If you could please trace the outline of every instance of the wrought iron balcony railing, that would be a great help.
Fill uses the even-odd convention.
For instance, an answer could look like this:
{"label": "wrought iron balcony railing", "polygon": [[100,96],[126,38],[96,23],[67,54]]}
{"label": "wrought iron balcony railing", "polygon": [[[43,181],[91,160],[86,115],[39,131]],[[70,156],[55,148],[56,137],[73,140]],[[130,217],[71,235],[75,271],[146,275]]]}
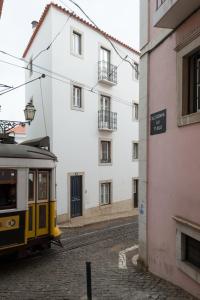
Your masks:
{"label": "wrought iron balcony railing", "polygon": [[98,80],[101,81],[106,82],[110,82],[112,84],[117,84],[117,66],[115,66],[105,61],[99,61],[98,64]]}
{"label": "wrought iron balcony railing", "polygon": [[156,9],[158,10],[166,0],[157,0],[157,5]]}
{"label": "wrought iron balcony railing", "polygon": [[113,131],[117,130],[117,113],[106,110],[99,110],[98,113],[98,128],[101,130],[108,130]]}

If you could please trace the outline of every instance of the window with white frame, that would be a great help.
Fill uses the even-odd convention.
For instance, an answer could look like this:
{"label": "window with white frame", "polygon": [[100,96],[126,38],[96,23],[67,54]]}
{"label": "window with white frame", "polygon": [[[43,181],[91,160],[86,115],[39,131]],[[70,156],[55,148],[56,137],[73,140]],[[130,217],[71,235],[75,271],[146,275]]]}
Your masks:
{"label": "window with white frame", "polygon": [[111,182],[104,182],[100,183],[100,205],[107,205],[111,203]]}
{"label": "window with white frame", "polygon": [[109,163],[111,163],[111,141],[101,140],[100,143],[100,163],[104,164]]}
{"label": "window with white frame", "polygon": [[133,120],[138,120],[139,116],[138,111],[139,107],[138,103],[136,103],[134,102],[132,106],[132,116]]}
{"label": "window with white frame", "polygon": [[139,158],[139,143],[137,142],[133,142],[132,146],[133,144],[132,152],[133,150],[132,156],[133,160],[135,160]]}
{"label": "window with white frame", "polygon": [[81,109],[83,107],[82,104],[82,88],[80,86],[74,85],[73,86],[72,103],[72,107],[74,108]]}
{"label": "window with white frame", "polygon": [[82,55],[82,35],[80,33],[73,30],[72,37],[72,48],[73,54],[78,55]]}

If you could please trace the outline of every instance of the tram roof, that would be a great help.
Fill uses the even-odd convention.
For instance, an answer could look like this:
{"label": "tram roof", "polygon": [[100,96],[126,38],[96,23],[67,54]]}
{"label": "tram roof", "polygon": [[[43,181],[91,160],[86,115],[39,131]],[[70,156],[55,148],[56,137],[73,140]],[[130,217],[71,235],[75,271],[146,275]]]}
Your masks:
{"label": "tram roof", "polygon": [[31,146],[16,144],[0,144],[0,157],[15,158],[19,158],[36,159],[55,160],[57,160],[56,156],[52,153],[44,149],[39,148]]}

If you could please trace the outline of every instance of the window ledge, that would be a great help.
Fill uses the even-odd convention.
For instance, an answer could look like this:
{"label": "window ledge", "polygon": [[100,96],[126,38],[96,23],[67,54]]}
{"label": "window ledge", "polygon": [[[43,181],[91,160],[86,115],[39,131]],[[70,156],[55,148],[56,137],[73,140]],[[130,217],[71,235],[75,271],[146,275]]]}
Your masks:
{"label": "window ledge", "polygon": [[200,231],[200,225],[199,225],[184,218],[178,216],[174,216],[172,217],[175,221],[187,226],[197,230]]}
{"label": "window ledge", "polygon": [[99,207],[103,209],[104,208],[108,207],[112,205],[113,204],[109,203],[107,204],[100,204],[100,206]]}
{"label": "window ledge", "polygon": [[194,280],[198,283],[200,283],[200,269],[199,269],[191,264],[185,261],[179,260],[177,260],[177,265],[180,270],[185,273]]}
{"label": "window ledge", "polygon": [[72,110],[81,111],[83,112],[85,110],[83,108],[79,108],[79,107],[72,106],[71,108]]}
{"label": "window ledge", "polygon": [[178,125],[179,127],[193,124],[198,123],[200,122],[200,112],[197,112],[189,115],[181,116],[178,117]]}
{"label": "window ledge", "polygon": [[83,59],[84,58],[83,54],[80,55],[75,53],[72,51],[71,50],[71,55],[72,55],[78,58]]}
{"label": "window ledge", "polygon": [[107,163],[103,163],[99,162],[99,166],[112,166],[112,163],[111,162]]}

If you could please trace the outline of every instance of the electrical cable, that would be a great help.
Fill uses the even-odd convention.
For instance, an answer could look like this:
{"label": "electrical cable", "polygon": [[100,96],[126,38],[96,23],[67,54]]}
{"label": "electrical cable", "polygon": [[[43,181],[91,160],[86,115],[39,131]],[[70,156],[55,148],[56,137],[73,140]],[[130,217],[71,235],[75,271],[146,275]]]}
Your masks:
{"label": "electrical cable", "polygon": [[[68,82],[67,81],[45,73],[45,74],[38,71],[33,70],[34,73],[40,74],[44,74],[45,76],[60,82],[62,83],[71,85],[73,82],[77,82],[76,81],[66,77],[67,78]],[[133,103],[134,102],[138,103],[138,100],[127,101],[127,100],[121,98],[114,95],[112,95],[112,100],[116,102],[124,104],[128,106],[132,107]],[[97,94],[101,94],[104,93],[100,90],[94,90],[94,87],[92,91],[90,90],[93,88],[86,85],[83,86],[85,87],[81,87],[87,91]],[[0,62],[8,64],[12,66],[13,66],[27,70],[30,70],[26,67],[20,66],[16,64],[1,60],[0,61]],[[61,75],[58,75],[64,78],[65,78],[65,76]],[[52,73],[50,70],[49,73]],[[57,74],[59,74],[58,72]]]}
{"label": "electrical cable", "polygon": [[32,62],[36,59],[44,52],[49,50],[54,42],[56,41],[57,37],[61,34],[70,18],[73,14],[73,11],[68,17],[66,21],[63,25],[60,30],[55,36],[48,46],[44,49],[42,50],[32,58]]}
{"label": "electrical cable", "polygon": [[33,82],[37,80],[45,77],[45,74],[43,74],[39,77],[24,83],[13,88],[7,91],[5,91],[2,93],[0,93],[0,96],[10,92],[21,87]]}
{"label": "electrical cable", "polygon": [[44,104],[44,99],[43,95],[42,86],[41,77],[39,83],[40,81],[40,90],[41,94],[42,104],[43,117],[44,121],[45,129],[46,136],[48,136],[47,131],[46,119],[45,115]]}
{"label": "electrical cable", "polygon": [[[78,7],[78,8],[86,17],[100,32],[101,30],[96,24],[85,12],[76,2],[72,0],[67,0],[69,1],[77,7]],[[114,44],[108,37],[104,35],[104,37],[108,40],[112,47],[115,51],[118,56],[123,60],[123,58],[117,49]],[[137,72],[138,71],[132,62],[128,61],[130,60],[125,59],[126,62],[130,64],[133,69]],[[61,2],[65,5],[63,1]]]}

